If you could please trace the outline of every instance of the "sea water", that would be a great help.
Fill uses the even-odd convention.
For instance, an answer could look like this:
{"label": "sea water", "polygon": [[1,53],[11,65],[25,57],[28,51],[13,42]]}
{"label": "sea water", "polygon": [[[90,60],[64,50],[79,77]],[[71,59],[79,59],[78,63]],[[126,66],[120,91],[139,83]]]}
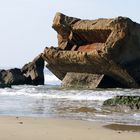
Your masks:
{"label": "sea water", "polygon": [[140,125],[140,111],[127,111],[127,110],[123,112],[115,111],[104,109],[102,107],[103,102],[107,99],[109,99],[117,95],[126,95],[133,96],[135,95],[140,96],[140,89],[97,89],[93,90],[75,89],[69,89],[61,88],[61,81],[57,79],[54,75],[47,70],[45,70],[45,86],[28,86],[30,85],[13,86],[10,88],[0,89],[0,115],[17,116],[25,116],[42,117],[61,118],[72,119],[92,121],[97,121],[109,123],[131,124],[136,125]]}

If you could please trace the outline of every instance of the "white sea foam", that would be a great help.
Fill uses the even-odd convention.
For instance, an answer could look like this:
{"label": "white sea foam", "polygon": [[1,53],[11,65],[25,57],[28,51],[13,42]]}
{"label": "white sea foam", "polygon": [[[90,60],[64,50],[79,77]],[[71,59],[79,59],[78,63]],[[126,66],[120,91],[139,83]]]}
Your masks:
{"label": "white sea foam", "polygon": [[28,96],[32,97],[43,98],[41,97],[48,99],[58,99],[73,100],[77,101],[76,100],[83,101],[81,100],[93,101],[91,100],[98,101],[103,101],[114,96],[115,96],[112,91],[107,91],[107,93],[104,91],[100,91],[82,90],[66,90],[60,89],[62,90],[56,89],[48,89],[48,87],[46,86],[36,86],[38,87],[30,86],[13,86],[12,89],[0,89],[0,95],[6,96]]}
{"label": "white sea foam", "polygon": [[[119,112],[111,112],[108,110],[104,110],[103,112],[102,107],[101,107],[104,100],[111,98],[118,95],[127,95],[132,96],[136,95],[139,96],[140,90],[140,89],[113,89],[99,90],[101,89],[93,90],[66,89],[60,88],[61,81],[56,77],[49,71],[45,68],[45,84],[47,85],[41,86],[33,86],[29,85],[13,86],[10,88],[0,89],[0,115],[12,115],[33,116],[37,116],[62,117],[75,119],[79,119],[93,121],[113,122],[140,125],[140,113],[138,112],[133,112],[135,113],[129,112],[125,113]],[[88,108],[92,108],[96,110],[95,112],[75,112],[77,111],[71,112],[73,107],[74,110],[82,107]]]}
{"label": "white sea foam", "polygon": [[140,117],[140,113],[134,113],[133,116],[135,119],[136,121],[138,119],[139,121]]}
{"label": "white sea foam", "polygon": [[45,74],[45,84],[50,85],[60,85],[61,83],[61,82],[55,75],[51,74]]}
{"label": "white sea foam", "polygon": [[[0,89],[0,114],[3,115],[15,115],[36,116],[63,117],[76,119],[80,119],[94,121],[100,121],[120,123],[136,124],[140,124],[139,122],[140,118],[140,114],[137,112],[132,113],[132,112],[123,113],[115,112],[111,112],[111,114],[109,110],[106,114],[102,111],[102,107],[101,107],[104,100],[111,98],[117,95],[131,95],[131,93],[136,94],[134,95],[138,94],[139,90],[123,90],[119,89],[113,90],[115,89],[109,90],[80,90],[57,88],[59,87],[45,85],[43,86],[31,86],[23,85],[21,86],[12,86],[12,88],[10,88]],[[73,110],[81,108],[82,107],[89,108],[93,108],[97,111],[88,113],[80,112],[71,112],[73,107]]]}

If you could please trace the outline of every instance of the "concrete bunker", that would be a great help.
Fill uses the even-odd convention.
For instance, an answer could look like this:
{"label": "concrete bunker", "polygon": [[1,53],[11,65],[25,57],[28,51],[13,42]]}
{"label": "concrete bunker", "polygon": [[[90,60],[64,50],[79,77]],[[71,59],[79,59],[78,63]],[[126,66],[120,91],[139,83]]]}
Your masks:
{"label": "concrete bunker", "polygon": [[[89,80],[91,85],[92,82],[92,88],[98,88],[96,87],[107,88],[113,88],[117,87],[134,88],[139,87],[139,78],[140,72],[130,64],[137,60],[140,60],[140,41],[135,41],[135,38],[140,39],[140,25],[134,22],[128,18],[122,17],[115,18],[109,19],[85,20],[80,20],[82,19],[67,16],[61,13],[56,13],[53,23],[52,27],[56,30],[57,34],[58,42],[58,48],[46,48],[43,55],[44,59],[48,62],[47,68],[49,68],[61,81],[62,79],[62,84],[66,85],[71,78],[73,77],[74,80],[81,84],[83,81],[79,80],[86,79],[88,85]],[[140,67],[138,62],[136,67]],[[77,75],[73,76],[74,72]],[[77,79],[74,78],[78,75]],[[89,73],[89,78],[87,77]]]}

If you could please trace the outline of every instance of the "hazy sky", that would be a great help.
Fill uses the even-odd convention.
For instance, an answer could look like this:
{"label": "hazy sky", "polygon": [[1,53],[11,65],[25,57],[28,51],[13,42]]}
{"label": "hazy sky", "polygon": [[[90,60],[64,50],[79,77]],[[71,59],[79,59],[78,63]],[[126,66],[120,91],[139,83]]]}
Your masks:
{"label": "hazy sky", "polygon": [[42,51],[47,46],[57,46],[57,40],[56,33],[51,27],[54,16],[56,12],[61,12],[67,15],[81,18],[86,19],[106,18],[110,18],[120,16],[126,16],[140,23],[140,0],[0,0],[0,67],[19,67],[30,61]]}

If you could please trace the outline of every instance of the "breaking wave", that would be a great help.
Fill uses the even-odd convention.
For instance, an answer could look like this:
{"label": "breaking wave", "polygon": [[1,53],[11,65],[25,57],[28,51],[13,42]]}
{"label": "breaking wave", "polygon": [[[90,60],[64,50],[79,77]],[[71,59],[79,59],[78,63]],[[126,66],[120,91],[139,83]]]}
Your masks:
{"label": "breaking wave", "polygon": [[102,107],[103,101],[118,95],[126,95],[133,96],[135,95],[140,96],[140,89],[105,89],[87,90],[73,89],[69,89],[61,88],[61,81],[50,72],[47,70],[45,70],[45,85],[39,86],[24,85],[14,86],[11,88],[0,89],[0,115],[32,116],[49,117],[53,117],[64,118],[84,120],[93,121],[99,121],[115,123],[120,123],[140,125],[140,112],[114,112],[107,110],[103,110]]}

